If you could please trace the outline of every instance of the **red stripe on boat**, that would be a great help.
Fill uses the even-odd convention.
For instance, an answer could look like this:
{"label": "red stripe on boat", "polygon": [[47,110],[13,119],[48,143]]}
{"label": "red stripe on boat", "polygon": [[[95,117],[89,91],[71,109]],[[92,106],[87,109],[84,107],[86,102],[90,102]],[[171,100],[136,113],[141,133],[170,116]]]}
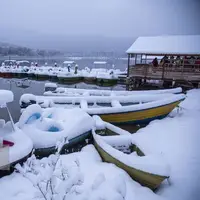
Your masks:
{"label": "red stripe on boat", "polygon": [[3,145],[8,146],[13,146],[15,144],[13,142],[5,140],[3,140]]}

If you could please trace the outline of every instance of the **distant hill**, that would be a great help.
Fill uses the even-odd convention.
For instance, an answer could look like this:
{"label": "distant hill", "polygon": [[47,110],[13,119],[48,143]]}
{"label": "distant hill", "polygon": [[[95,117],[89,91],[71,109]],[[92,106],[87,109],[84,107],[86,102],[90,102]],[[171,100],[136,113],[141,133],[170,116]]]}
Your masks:
{"label": "distant hill", "polygon": [[65,52],[101,52],[99,51],[108,52],[117,52],[124,53],[129,48],[136,38],[134,36],[130,38],[122,37],[106,37],[97,35],[93,35],[89,36],[76,34],[77,35],[51,35],[51,33],[47,34],[41,34],[34,32],[30,31],[12,30],[12,28],[1,30],[0,41],[24,46],[35,49],[47,49],[54,50],[54,49]]}
{"label": "distant hill", "polygon": [[19,56],[51,56],[62,55],[64,54],[58,51],[52,50],[47,50],[33,49],[16,45],[11,44],[3,42],[0,42],[0,55],[3,56],[12,56],[10,55]]}

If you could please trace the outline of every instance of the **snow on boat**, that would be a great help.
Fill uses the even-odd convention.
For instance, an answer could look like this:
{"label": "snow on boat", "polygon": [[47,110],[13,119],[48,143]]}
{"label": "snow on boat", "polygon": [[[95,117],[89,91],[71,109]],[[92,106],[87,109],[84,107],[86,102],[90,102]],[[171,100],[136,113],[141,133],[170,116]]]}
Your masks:
{"label": "snow on boat", "polygon": [[145,155],[142,151],[139,146],[132,138],[130,133],[112,125],[108,123],[105,123],[105,132],[112,132],[114,136],[98,136],[94,129],[93,132],[94,145],[101,157],[103,161],[115,164],[115,165],[124,170],[131,176],[131,178],[138,182],[142,185],[148,187],[154,191],[165,179],[169,178],[169,166],[164,162],[162,156],[152,155]]}
{"label": "snow on boat", "polygon": [[66,74],[58,74],[57,76],[59,81],[63,83],[70,83],[73,82],[71,83],[79,82],[83,79],[82,75],[78,74],[68,73],[64,73]]}
{"label": "snow on boat", "polygon": [[129,95],[133,95],[150,94],[167,94],[165,93],[177,94],[182,92],[182,88],[180,87],[171,89],[155,90],[150,90],[132,91],[123,91],[107,90],[103,90],[85,89],[69,88],[57,87],[54,83],[54,89],[56,90],[49,89],[48,91],[48,88],[45,84],[45,90],[44,95],[49,96],[69,96],[69,93],[74,94],[76,94],[73,96],[77,96],[77,94],[82,95],[84,94],[85,95],[87,94],[91,96],[106,96],[117,95],[117,96],[121,95],[125,96]]}
{"label": "snow on boat", "polygon": [[113,85],[117,84],[118,80],[118,76],[114,74],[113,75],[113,71],[109,72],[111,73],[107,72],[102,73],[104,72],[99,73],[101,72],[98,73],[96,79],[97,77],[97,83],[101,84],[102,85]]}
{"label": "snow on boat", "polygon": [[149,95],[145,95],[113,96],[78,96],[74,97],[46,96],[36,96],[27,94],[21,95],[20,104],[21,108],[25,108],[28,104],[29,106],[34,97],[35,103],[40,104],[40,106],[44,108],[51,107],[58,107],[69,108],[78,107],[84,110],[90,115],[98,115],[105,121],[115,124],[124,124],[128,123],[133,124],[144,124],[148,123],[153,120],[157,119],[161,119],[167,116],[181,101],[185,99],[185,94],[176,94],[178,95],[170,94]]}
{"label": "snow on boat", "polygon": [[94,120],[87,113],[82,110],[77,108],[73,109],[65,110],[61,108],[50,108],[43,111],[39,105],[31,105],[25,109],[20,118],[18,123],[18,127],[26,133],[30,137],[33,142],[34,147],[36,156],[41,157],[47,156],[53,153],[55,153],[57,144],[59,142],[64,142],[64,145],[60,153],[65,153],[72,152],[80,150],[80,148],[86,144],[88,138],[89,141],[91,135],[91,131],[94,125]]}
{"label": "snow on boat", "polygon": [[7,102],[8,103],[13,101],[13,94],[11,91],[5,90],[0,90],[0,101],[1,109],[7,109],[8,114],[11,120],[6,123],[4,119],[0,119],[0,176],[6,175],[10,173],[10,172],[14,170],[14,165],[20,162],[20,163],[26,160],[26,159],[30,154],[33,148],[33,146],[32,142],[29,137],[14,125],[11,115],[7,106]]}

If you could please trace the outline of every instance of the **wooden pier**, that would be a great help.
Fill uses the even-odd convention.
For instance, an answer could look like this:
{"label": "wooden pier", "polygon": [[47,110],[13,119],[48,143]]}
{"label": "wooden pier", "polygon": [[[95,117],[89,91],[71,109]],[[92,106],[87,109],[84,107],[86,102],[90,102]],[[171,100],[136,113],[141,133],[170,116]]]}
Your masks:
{"label": "wooden pier", "polygon": [[[158,80],[164,84],[171,85],[183,84],[187,85],[191,87],[199,87],[200,85],[200,35],[195,36],[170,36],[148,37],[142,37],[136,40],[131,47],[127,50],[128,56],[128,84],[137,85],[145,82],[151,80]],[[158,62],[155,67],[152,61],[156,58]]]}

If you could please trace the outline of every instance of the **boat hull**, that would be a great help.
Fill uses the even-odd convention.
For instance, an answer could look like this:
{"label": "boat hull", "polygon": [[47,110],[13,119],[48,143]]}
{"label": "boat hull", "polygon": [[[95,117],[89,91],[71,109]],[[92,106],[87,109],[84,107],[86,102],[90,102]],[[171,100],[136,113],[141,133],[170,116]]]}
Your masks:
{"label": "boat hull", "polygon": [[156,119],[161,119],[167,116],[181,101],[178,101],[173,103],[165,105],[143,110],[126,112],[122,113],[118,113],[100,114],[96,114],[100,116],[102,120],[113,124],[146,124]]}
{"label": "boat hull", "polygon": [[97,84],[103,86],[107,86],[116,85],[118,81],[117,79],[111,79],[97,78]]}
{"label": "boat hull", "polygon": [[38,80],[48,80],[49,79],[49,75],[45,74],[37,74],[36,76]]}
{"label": "boat hull", "polygon": [[95,83],[97,81],[96,77],[84,77],[84,82],[87,83]]}
{"label": "boat hull", "polygon": [[14,170],[15,169],[15,165],[19,163],[20,164],[22,164],[31,156],[32,152],[30,153],[29,154],[22,158],[21,159],[9,164],[10,165],[6,166],[8,165],[1,167],[0,172],[0,178],[7,175],[11,174]]}
{"label": "boat hull", "polygon": [[74,83],[81,82],[83,78],[81,77],[58,77],[59,82],[64,83]]}
{"label": "boat hull", "polygon": [[96,148],[101,157],[104,162],[112,163],[114,164],[128,173],[132,179],[138,182],[142,185],[147,187],[153,190],[155,190],[161,183],[164,180],[169,177],[157,175],[148,173],[131,167],[123,163],[117,159],[113,157],[103,149],[94,141],[95,148]]}
{"label": "boat hull", "polygon": [[[66,154],[74,152],[80,151],[83,146],[84,146],[91,142],[90,141],[92,137],[92,135],[91,131],[89,131],[85,133],[69,140],[69,143],[65,144],[61,150],[61,154]],[[56,153],[56,148],[54,145],[53,147],[45,148],[41,148],[35,149],[34,153],[38,159],[39,158],[48,157],[50,155]],[[88,142],[86,141],[87,139],[88,141]]]}

